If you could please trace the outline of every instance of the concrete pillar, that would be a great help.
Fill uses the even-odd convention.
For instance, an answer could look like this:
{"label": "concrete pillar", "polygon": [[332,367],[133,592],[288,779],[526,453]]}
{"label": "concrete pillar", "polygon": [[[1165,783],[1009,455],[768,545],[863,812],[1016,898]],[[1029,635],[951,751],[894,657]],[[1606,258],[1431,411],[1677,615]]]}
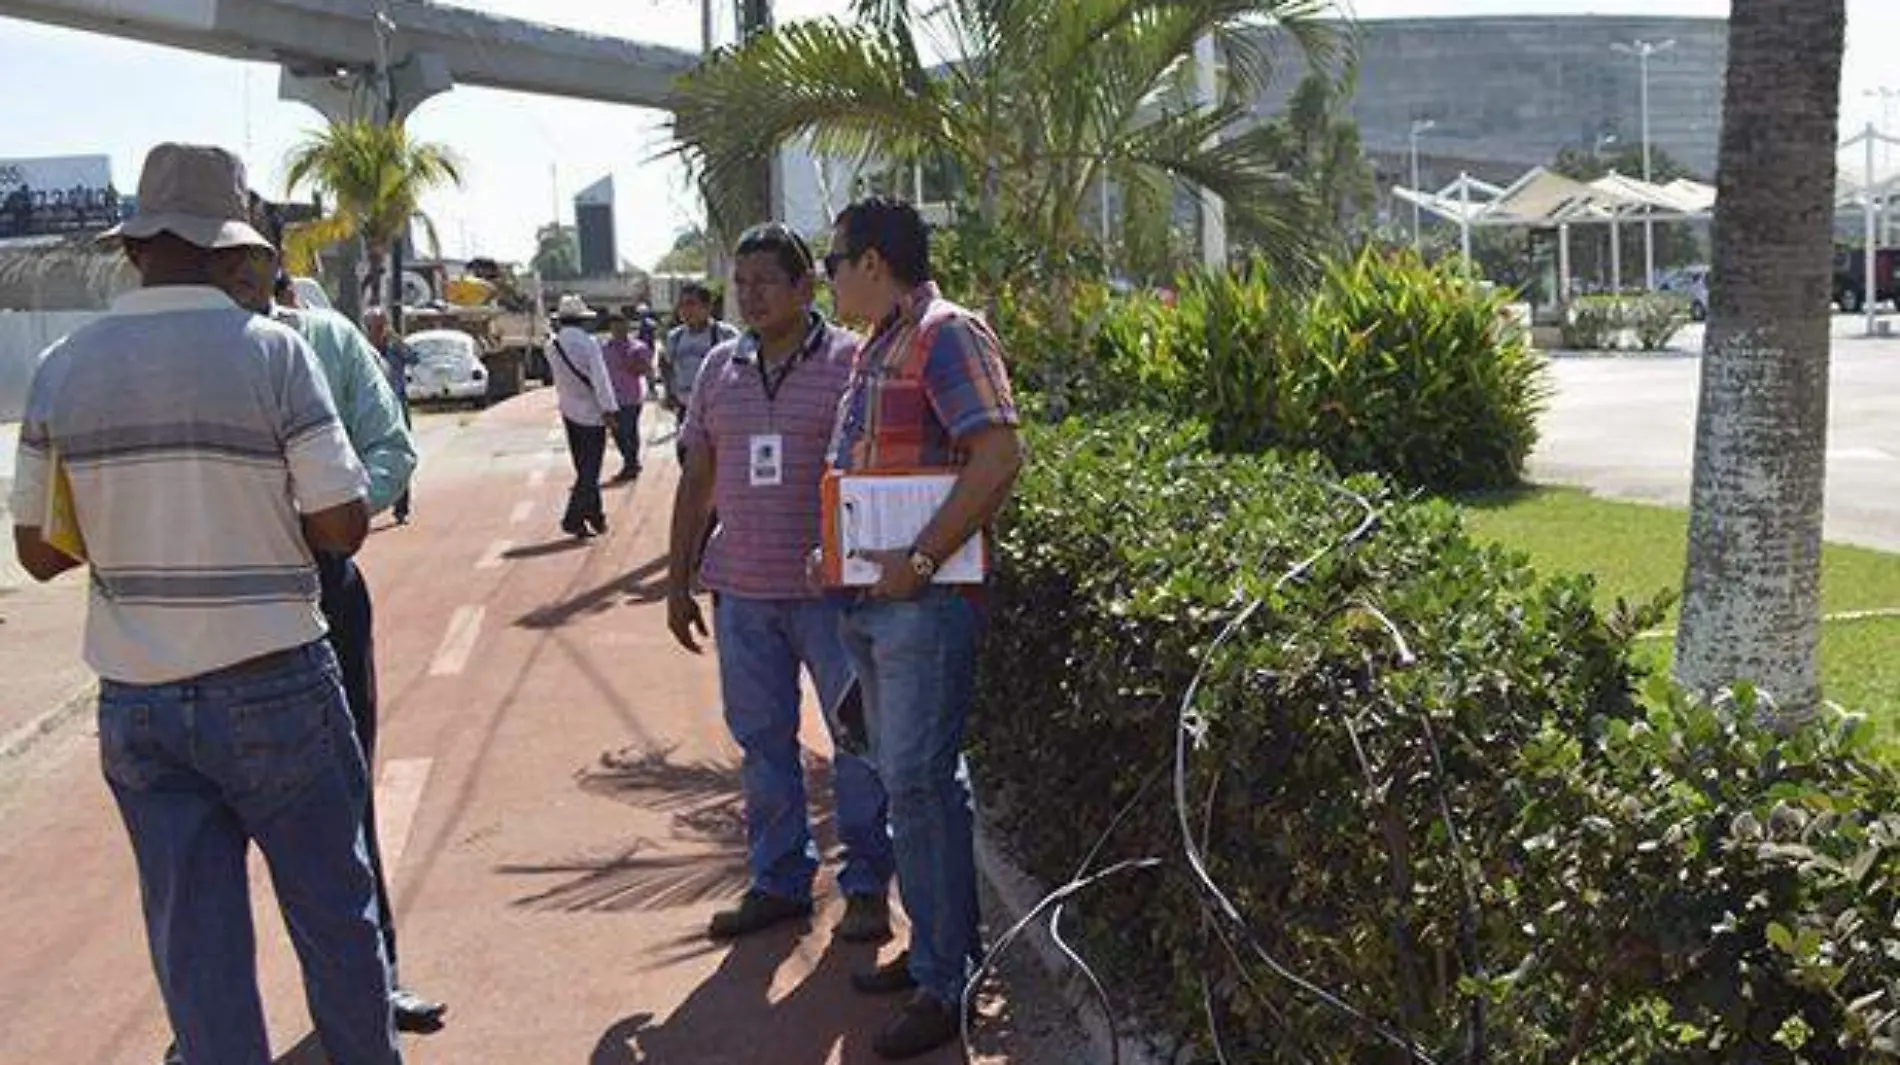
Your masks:
{"label": "concrete pillar", "polygon": [[[374,70],[370,67],[332,72],[313,73],[284,66],[280,76],[279,95],[281,99],[307,104],[333,123],[355,119],[379,119],[382,113]],[[455,84],[446,59],[437,53],[415,53],[393,65],[390,71],[391,86],[397,105],[393,115],[394,120],[403,121],[426,100],[451,90]]]}

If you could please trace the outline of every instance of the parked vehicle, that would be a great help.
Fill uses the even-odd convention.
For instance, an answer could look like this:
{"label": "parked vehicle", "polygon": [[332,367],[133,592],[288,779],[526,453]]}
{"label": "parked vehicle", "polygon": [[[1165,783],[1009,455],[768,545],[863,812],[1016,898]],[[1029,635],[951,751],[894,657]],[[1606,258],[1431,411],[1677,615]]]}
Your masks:
{"label": "parked vehicle", "polygon": [[453,329],[434,329],[410,334],[405,339],[418,361],[405,369],[405,392],[410,401],[472,401],[481,406],[488,401],[489,375],[482,362],[476,340],[466,332]]}
{"label": "parked vehicle", "polygon": [[1698,322],[1707,321],[1709,302],[1708,281],[1709,267],[1705,265],[1695,265],[1675,270],[1658,281],[1657,287],[1659,291],[1676,294],[1688,301],[1691,320]]}
{"label": "parked vehicle", "polygon": [[[1867,291],[1865,281],[1865,248],[1836,248],[1834,260],[1833,283],[1833,301],[1844,313],[1857,313],[1863,309]],[[1900,307],[1900,248],[1876,248],[1874,302],[1893,301]]]}

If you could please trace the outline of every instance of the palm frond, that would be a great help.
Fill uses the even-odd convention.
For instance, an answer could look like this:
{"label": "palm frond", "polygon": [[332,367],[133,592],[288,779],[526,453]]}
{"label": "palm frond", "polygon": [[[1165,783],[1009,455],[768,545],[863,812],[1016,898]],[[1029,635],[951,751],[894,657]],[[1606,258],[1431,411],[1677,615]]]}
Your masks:
{"label": "palm frond", "polygon": [[1130,164],[1155,170],[1221,199],[1230,221],[1253,236],[1268,259],[1287,276],[1310,276],[1320,244],[1313,223],[1316,211],[1306,190],[1275,167],[1276,147],[1271,130],[1261,127],[1233,133],[1244,112],[1231,104],[1218,108],[1174,114],[1143,127],[1118,146],[1119,154]]}
{"label": "palm frond", "polygon": [[294,274],[311,274],[316,272],[316,264],[322,250],[360,235],[360,225],[352,216],[339,212],[311,222],[292,223],[285,228],[283,254],[285,269]]}
{"label": "palm frond", "polygon": [[[955,151],[959,119],[946,107],[941,87],[929,81],[914,86],[907,77],[906,42],[887,32],[825,20],[791,24],[717,55],[678,80],[672,98],[674,144],[669,152],[685,156],[715,193],[756,165],[762,151],[808,136],[815,151],[858,162],[912,160]],[[714,203],[715,213],[735,205]]]}

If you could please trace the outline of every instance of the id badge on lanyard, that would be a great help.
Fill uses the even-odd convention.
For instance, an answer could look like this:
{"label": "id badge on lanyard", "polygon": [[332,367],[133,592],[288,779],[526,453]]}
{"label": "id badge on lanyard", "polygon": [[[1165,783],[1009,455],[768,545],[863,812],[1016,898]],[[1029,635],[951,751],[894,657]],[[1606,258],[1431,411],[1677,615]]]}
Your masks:
{"label": "id badge on lanyard", "polygon": [[753,434],[749,442],[749,484],[754,488],[782,486],[784,478],[784,458],[782,434],[777,433]]}

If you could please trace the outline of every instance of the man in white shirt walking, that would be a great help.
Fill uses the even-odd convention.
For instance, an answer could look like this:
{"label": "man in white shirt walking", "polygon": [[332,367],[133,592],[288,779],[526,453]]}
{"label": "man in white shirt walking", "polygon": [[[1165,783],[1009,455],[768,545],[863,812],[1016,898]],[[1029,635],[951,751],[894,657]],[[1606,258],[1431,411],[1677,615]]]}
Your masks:
{"label": "man in white shirt walking", "polygon": [[550,340],[548,357],[576,477],[560,527],[570,535],[583,538],[607,532],[600,482],[607,438],[607,423],[619,408],[601,347],[584,326],[594,321],[596,314],[578,295],[562,295],[556,311],[560,329]]}

